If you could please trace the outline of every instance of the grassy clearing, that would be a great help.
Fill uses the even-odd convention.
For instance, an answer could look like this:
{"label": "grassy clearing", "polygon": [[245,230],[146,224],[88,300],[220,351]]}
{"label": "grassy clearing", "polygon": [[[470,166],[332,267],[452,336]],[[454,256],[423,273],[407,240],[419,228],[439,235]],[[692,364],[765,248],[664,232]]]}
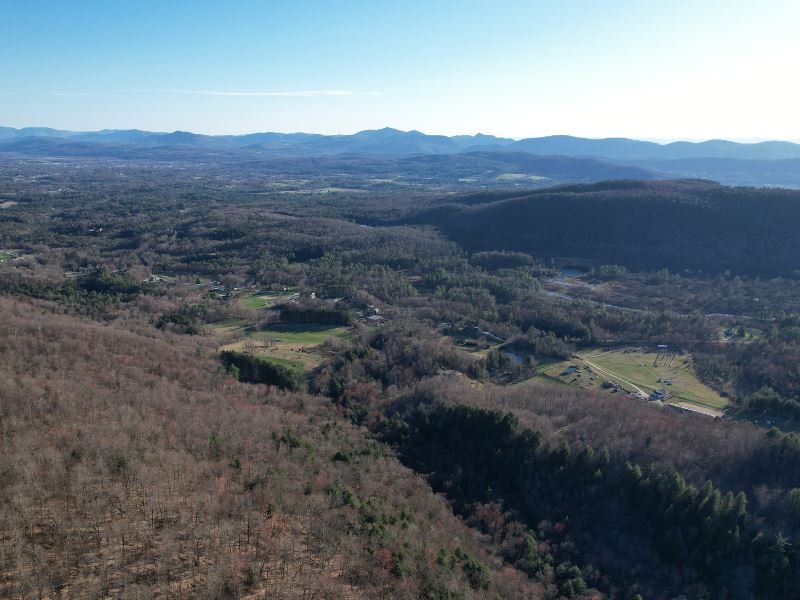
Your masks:
{"label": "grassy clearing", "polygon": [[13,255],[3,251],[0,251],[0,262],[4,262],[4,261],[13,259],[14,257]]}
{"label": "grassy clearing", "polygon": [[[667,391],[667,401],[687,402],[722,410],[728,402],[709,387],[699,381],[692,368],[690,354],[677,355],[669,367],[660,364],[656,368],[652,365],[657,354],[650,352],[594,351],[581,354],[581,358],[587,360],[612,373],[617,374],[648,391],[663,389]],[[672,379],[672,385],[663,385],[664,379]],[[660,384],[657,379],[663,379]]]}
{"label": "grassy clearing", "polygon": [[351,334],[351,330],[347,327],[324,324],[313,324],[301,323],[297,324],[285,323],[279,323],[271,326],[266,330],[260,333],[273,338],[277,341],[283,341],[287,343],[301,345],[318,345],[325,341],[328,337],[347,337]]}
{"label": "grassy clearing", "polygon": [[296,295],[291,292],[259,292],[244,297],[239,300],[240,304],[251,310],[258,310],[270,307],[290,299]]}
{"label": "grassy clearing", "polygon": [[503,343],[498,342],[485,345],[485,347],[480,348],[474,343],[460,341],[450,336],[450,338],[455,346],[458,347],[476,357],[485,358],[486,356],[491,350],[499,348]]}
{"label": "grassy clearing", "polygon": [[[666,403],[687,403],[721,410],[727,406],[727,401],[697,378],[692,368],[690,354],[677,355],[670,366],[663,365],[653,366],[656,353],[650,352],[597,349],[577,353],[575,358],[548,366],[542,370],[542,375],[547,378],[559,380],[589,388],[599,389],[604,380],[610,380],[631,389],[631,383],[648,394],[656,390],[666,390]],[[563,377],[559,374],[570,364],[577,364],[582,367],[582,374],[571,374]],[[586,368],[590,363],[603,370],[593,369],[593,373]],[[672,379],[672,385],[664,384],[665,379]]]}
{"label": "grassy clearing", "polygon": [[240,300],[240,303],[244,306],[249,309],[254,310],[262,309],[269,305],[268,299],[264,296],[251,295],[245,297]]}
{"label": "grassy clearing", "polygon": [[323,324],[280,324],[272,325],[263,331],[254,332],[235,342],[225,345],[220,349],[250,352],[271,360],[282,361],[286,364],[306,369],[312,369],[320,365],[326,356],[320,347],[326,339],[333,337],[345,338],[352,335],[351,328]]}

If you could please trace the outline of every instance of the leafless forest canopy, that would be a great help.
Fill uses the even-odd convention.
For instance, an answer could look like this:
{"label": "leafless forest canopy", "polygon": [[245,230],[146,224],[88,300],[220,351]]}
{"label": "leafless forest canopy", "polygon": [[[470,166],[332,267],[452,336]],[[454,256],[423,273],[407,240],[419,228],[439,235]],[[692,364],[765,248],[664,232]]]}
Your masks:
{"label": "leafless forest canopy", "polygon": [[[434,184],[378,185],[373,172],[348,171],[346,189],[333,167],[296,174],[289,184],[255,164],[101,158],[37,159],[0,158],[0,598],[330,598],[702,600],[800,599],[800,314],[796,231],[799,193],[731,188],[693,181],[576,185],[556,190],[453,193]],[[692,383],[720,404],[707,415],[639,398],[624,380],[572,365],[589,350],[652,356],[660,345],[683,357]],[[643,234],[623,238],[610,224],[622,216]],[[647,235],[653,213],[661,226]]]}

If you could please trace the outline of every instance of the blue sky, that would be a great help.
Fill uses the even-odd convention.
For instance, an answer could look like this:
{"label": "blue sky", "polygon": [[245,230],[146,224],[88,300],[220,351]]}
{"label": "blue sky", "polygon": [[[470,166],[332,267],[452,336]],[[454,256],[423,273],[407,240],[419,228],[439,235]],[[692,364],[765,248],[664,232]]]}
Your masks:
{"label": "blue sky", "polygon": [[667,139],[748,138],[800,139],[800,81],[800,2],[794,0],[557,1],[467,0],[367,2],[343,0],[246,1],[0,0],[3,35],[0,56],[0,124],[10,126],[47,126],[70,129],[133,128],[168,131],[179,129],[208,133],[268,131],[342,133],[387,126],[446,134],[483,132],[515,137],[561,134]]}

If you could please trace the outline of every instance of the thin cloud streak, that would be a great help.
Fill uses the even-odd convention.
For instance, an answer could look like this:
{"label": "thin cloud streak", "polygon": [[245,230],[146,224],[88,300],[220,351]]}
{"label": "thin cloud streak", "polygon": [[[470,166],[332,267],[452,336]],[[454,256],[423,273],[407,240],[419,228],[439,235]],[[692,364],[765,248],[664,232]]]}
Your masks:
{"label": "thin cloud streak", "polygon": [[381,92],[370,91],[366,92],[359,92],[343,90],[307,90],[285,91],[265,91],[261,92],[239,91],[185,90],[165,90],[166,92],[179,94],[212,96],[233,97],[326,97],[369,96],[374,96],[381,95]]}

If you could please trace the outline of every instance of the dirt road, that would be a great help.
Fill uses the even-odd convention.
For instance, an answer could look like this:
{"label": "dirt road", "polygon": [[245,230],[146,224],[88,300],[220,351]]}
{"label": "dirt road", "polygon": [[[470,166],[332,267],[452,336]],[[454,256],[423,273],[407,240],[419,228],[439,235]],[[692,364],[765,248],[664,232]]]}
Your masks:
{"label": "dirt road", "polygon": [[594,370],[604,374],[615,380],[621,381],[628,385],[640,395],[644,399],[649,398],[649,394],[632,382],[608,371],[585,359],[580,359],[586,364]]}

